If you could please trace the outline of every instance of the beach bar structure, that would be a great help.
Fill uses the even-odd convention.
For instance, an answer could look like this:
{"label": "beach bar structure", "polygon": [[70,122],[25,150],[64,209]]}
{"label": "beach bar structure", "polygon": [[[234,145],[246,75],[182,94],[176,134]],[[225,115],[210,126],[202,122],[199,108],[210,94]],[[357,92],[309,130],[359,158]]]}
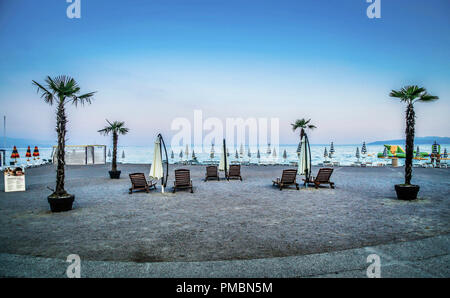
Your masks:
{"label": "beach bar structure", "polygon": [[[65,145],[65,161],[66,165],[83,165],[102,164],[106,164],[106,145]],[[57,146],[53,146],[52,155],[52,160],[55,165],[57,162],[56,154],[57,150]]]}

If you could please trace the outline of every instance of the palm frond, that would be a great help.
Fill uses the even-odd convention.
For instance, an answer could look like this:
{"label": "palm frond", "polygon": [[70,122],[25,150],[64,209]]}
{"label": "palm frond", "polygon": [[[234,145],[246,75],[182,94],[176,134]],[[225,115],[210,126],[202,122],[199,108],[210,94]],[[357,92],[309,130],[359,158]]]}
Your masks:
{"label": "palm frond", "polygon": [[40,97],[44,99],[45,102],[51,105],[53,104],[53,101],[54,97],[53,93],[48,90],[40,84],[33,80],[34,81],[32,81],[35,86],[37,86],[37,93],[41,93]]}

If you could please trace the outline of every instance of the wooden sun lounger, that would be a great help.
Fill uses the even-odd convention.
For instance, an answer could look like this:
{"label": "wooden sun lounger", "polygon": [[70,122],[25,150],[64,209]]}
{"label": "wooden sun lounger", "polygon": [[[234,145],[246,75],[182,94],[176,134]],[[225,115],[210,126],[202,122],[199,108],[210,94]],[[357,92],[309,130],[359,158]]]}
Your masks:
{"label": "wooden sun lounger", "polygon": [[242,181],[241,173],[240,172],[241,166],[239,165],[230,165],[229,172],[228,170],[227,180],[232,179],[240,179],[238,180]]}
{"label": "wooden sun lounger", "polygon": [[144,173],[131,173],[133,174],[129,174],[132,186],[129,190],[129,193],[132,194],[133,190],[144,190],[148,193],[152,188],[156,190],[156,183],[152,181],[147,182]]}
{"label": "wooden sun lounger", "polygon": [[321,168],[318,173],[316,177],[311,177],[309,181],[307,181],[304,179],[302,180],[306,183],[304,184],[309,183],[315,184],[314,185],[316,189],[318,188],[320,184],[329,184],[331,188],[335,189],[335,185],[334,182],[331,182],[330,179],[334,169],[330,168]]}
{"label": "wooden sun lounger", "polygon": [[296,189],[299,190],[299,185],[296,181],[297,170],[295,169],[288,169],[283,171],[281,179],[278,176],[276,180],[273,180],[273,186],[277,185],[281,191],[283,187],[286,187],[291,185],[295,185]]}
{"label": "wooden sun lounger", "polygon": [[213,179],[217,179],[219,181],[218,167],[214,165],[210,165],[212,166],[207,166],[206,169],[205,181],[207,181],[212,178]]}
{"label": "wooden sun lounger", "polygon": [[193,188],[192,181],[190,178],[190,170],[186,169],[178,169],[176,170],[175,171],[175,178],[173,192],[174,194],[176,191],[176,189],[190,189],[190,192],[193,193]]}

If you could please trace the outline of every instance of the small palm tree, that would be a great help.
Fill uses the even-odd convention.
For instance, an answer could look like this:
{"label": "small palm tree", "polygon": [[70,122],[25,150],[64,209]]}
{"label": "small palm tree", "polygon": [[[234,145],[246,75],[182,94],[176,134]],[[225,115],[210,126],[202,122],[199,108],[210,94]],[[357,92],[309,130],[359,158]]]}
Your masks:
{"label": "small palm tree", "polygon": [[53,194],[51,196],[58,198],[59,197],[66,197],[69,195],[64,188],[65,176],[65,138],[67,131],[66,126],[67,120],[65,108],[67,103],[71,103],[75,105],[89,103],[90,104],[95,92],[92,92],[80,95],[80,88],[75,80],[71,77],[62,75],[54,78],[48,76],[45,80],[45,87],[33,80],[33,84],[37,87],[37,92],[41,94],[41,98],[50,105],[57,104],[57,122],[56,129],[58,137],[58,143],[56,155],[57,159],[57,164],[56,187]]}
{"label": "small palm tree", "polygon": [[297,119],[295,122],[291,124],[293,131],[296,131],[299,127],[300,129],[300,140],[302,139],[305,133],[305,129],[309,129],[312,130],[318,127],[314,126],[316,125],[309,124],[311,120],[312,119],[307,120],[304,118],[300,119]]}
{"label": "small palm tree", "polygon": [[439,99],[439,97],[428,94],[426,88],[415,86],[406,86],[399,90],[392,90],[390,93],[390,97],[399,98],[403,102],[407,104],[406,115],[406,140],[405,149],[406,153],[405,164],[405,185],[410,185],[412,176],[412,163],[414,146],[415,128],[415,118],[414,103],[418,102],[428,102],[433,101]]}
{"label": "small palm tree", "polygon": [[116,173],[117,169],[117,152],[118,136],[127,134],[129,131],[129,129],[125,127],[124,128],[125,122],[121,121],[115,121],[111,123],[110,121],[106,120],[108,124],[108,126],[98,131],[100,133],[104,135],[108,135],[112,132],[113,140],[113,146],[112,163],[112,167],[111,171]]}

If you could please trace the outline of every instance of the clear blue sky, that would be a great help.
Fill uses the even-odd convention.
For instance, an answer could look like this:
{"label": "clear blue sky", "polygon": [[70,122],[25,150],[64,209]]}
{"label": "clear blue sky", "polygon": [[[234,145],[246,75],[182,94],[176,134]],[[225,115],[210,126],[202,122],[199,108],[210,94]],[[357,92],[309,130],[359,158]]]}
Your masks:
{"label": "clear blue sky", "polygon": [[104,118],[126,121],[131,133],[121,140],[128,145],[151,144],[158,131],[171,136],[170,123],[176,117],[192,118],[194,109],[202,109],[205,117],[280,117],[281,143],[297,143],[297,134],[291,131],[289,123],[300,117],[312,118],[318,129],[309,136],[312,143],[351,143],[403,137],[404,106],[388,96],[390,90],[408,84],[420,84],[442,99],[432,104],[417,104],[417,136],[434,135],[449,136],[450,88],[450,0],[381,0],[381,19],[369,19],[366,15],[366,0],[245,1],[193,0],[133,0],[129,1],[81,0],[81,19],[69,19],[66,15],[66,0],[0,0],[0,112],[8,116],[8,137],[54,139],[54,109],[42,102],[31,83],[32,79],[43,82],[45,77],[66,74],[74,77],[85,91],[99,91],[92,106],[69,109],[69,143],[109,143],[95,131],[104,126]]}

